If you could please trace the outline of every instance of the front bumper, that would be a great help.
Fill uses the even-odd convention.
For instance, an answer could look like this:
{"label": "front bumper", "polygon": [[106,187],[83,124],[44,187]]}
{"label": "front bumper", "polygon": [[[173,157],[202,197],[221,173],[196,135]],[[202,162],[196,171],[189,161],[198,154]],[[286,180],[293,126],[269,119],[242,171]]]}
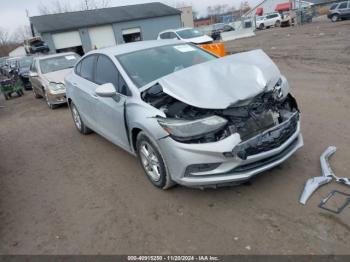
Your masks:
{"label": "front bumper", "polygon": [[303,146],[303,138],[300,129],[300,119],[296,124],[295,132],[291,135],[282,143],[278,146],[266,151],[247,156],[244,160],[237,156],[228,157],[225,153],[232,151],[240,144],[240,135],[234,134],[218,142],[202,144],[185,144],[177,142],[169,137],[158,140],[159,145],[172,179],[179,184],[191,187],[214,187],[227,184],[238,184],[243,182],[262,172],[272,168],[280,164],[290,157],[296,151]]}
{"label": "front bumper", "polygon": [[67,102],[66,93],[67,92],[63,92],[61,93],[48,93],[48,99],[50,103],[54,105],[63,104]]}

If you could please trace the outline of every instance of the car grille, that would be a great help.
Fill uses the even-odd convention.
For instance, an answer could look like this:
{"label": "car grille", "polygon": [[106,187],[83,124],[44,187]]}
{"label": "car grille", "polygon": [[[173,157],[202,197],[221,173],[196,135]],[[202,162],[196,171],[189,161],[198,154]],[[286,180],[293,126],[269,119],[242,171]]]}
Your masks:
{"label": "car grille", "polygon": [[266,131],[263,133],[240,144],[233,149],[232,153],[244,160],[248,158],[247,157],[269,151],[273,149],[277,148],[287,141],[296,131],[299,118],[299,113],[297,112],[288,120],[274,128]]}

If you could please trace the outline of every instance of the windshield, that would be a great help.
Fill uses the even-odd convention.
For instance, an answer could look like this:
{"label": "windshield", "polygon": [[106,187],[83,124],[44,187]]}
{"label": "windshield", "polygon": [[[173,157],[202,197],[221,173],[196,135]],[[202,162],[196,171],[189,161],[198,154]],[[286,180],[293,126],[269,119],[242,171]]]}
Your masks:
{"label": "windshield", "polygon": [[203,36],[204,34],[198,30],[194,29],[187,29],[185,30],[177,31],[177,34],[183,39],[187,39],[199,37]]}
{"label": "windshield", "polygon": [[24,57],[26,58],[22,58],[19,62],[20,68],[25,68],[30,67],[31,63],[32,65],[33,58],[31,57]]}
{"label": "windshield", "polygon": [[334,4],[330,7],[330,10],[333,10],[337,7],[338,3]]}
{"label": "windshield", "polygon": [[139,88],[157,79],[172,73],[197,64],[216,59],[215,56],[197,47],[187,44],[182,44],[178,45],[170,45],[152,48],[134,52],[117,56],[117,58],[131,79],[135,84]]}
{"label": "windshield", "polygon": [[40,64],[41,72],[44,74],[52,72],[66,69],[71,68],[73,68],[80,56],[73,54],[69,55],[61,56],[45,59],[40,60]]}

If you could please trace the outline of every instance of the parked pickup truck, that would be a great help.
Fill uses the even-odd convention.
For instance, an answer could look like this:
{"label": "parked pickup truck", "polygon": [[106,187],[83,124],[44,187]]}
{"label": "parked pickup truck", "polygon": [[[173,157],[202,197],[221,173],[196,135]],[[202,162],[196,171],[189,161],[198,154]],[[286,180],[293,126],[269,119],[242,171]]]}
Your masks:
{"label": "parked pickup truck", "polygon": [[49,48],[45,42],[39,37],[32,37],[34,38],[27,39],[24,41],[24,45],[26,53],[29,54],[41,53],[45,53],[49,52]]}

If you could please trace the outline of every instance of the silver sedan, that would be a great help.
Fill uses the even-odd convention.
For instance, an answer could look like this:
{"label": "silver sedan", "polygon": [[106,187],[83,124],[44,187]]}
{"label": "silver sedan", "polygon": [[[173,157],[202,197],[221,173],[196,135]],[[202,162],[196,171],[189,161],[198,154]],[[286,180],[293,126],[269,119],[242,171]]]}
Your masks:
{"label": "silver sedan", "polygon": [[64,84],[64,80],[65,76],[71,72],[75,64],[79,59],[79,55],[71,52],[66,52],[68,53],[63,53],[44,56],[38,56],[34,58],[31,67],[30,66],[29,78],[35,98],[39,98],[44,97],[49,108],[52,109],[56,108],[58,105],[66,103],[66,89]]}
{"label": "silver sedan", "polygon": [[132,154],[137,155],[148,178],[157,187],[165,189],[177,183],[185,186],[205,188],[242,183],[255,175],[282,163],[304,144],[300,130],[300,118],[297,103],[289,91],[289,86],[287,81],[270,58],[261,49],[219,58],[191,44],[173,40],[138,42],[89,52],[77,64],[73,72],[66,77],[67,99],[77,129],[84,134],[94,131]]}

